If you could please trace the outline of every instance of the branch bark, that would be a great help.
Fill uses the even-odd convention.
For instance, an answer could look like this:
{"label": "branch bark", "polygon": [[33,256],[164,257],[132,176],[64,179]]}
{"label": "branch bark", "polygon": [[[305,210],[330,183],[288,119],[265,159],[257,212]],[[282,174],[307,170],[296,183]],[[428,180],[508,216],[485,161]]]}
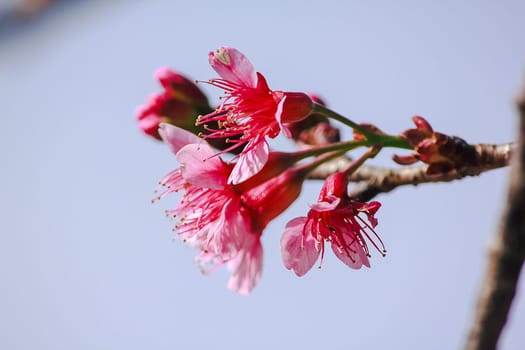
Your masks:
{"label": "branch bark", "polygon": [[518,101],[520,116],[519,136],[517,148],[513,156],[507,204],[504,210],[499,230],[491,242],[489,249],[489,258],[484,279],[481,286],[474,318],[465,348],[469,350],[480,349],[495,349],[508,316],[525,257],[525,89]]}
{"label": "branch bark", "polygon": [[[470,176],[476,176],[486,171],[503,167],[509,165],[512,153],[515,147],[514,143],[507,143],[498,145],[481,144],[473,145],[476,151],[476,156],[478,161],[476,165],[454,170],[444,173],[430,175],[426,174],[427,166],[404,167],[395,169],[382,167],[370,166],[361,166],[356,172],[352,174],[350,180],[359,183],[352,188],[349,195],[361,201],[368,201],[379,194],[389,192],[398,187],[404,185],[418,185],[423,183],[448,182]],[[341,157],[320,167],[308,176],[312,179],[323,179],[332,173],[346,169],[351,163],[351,159],[345,157]]]}

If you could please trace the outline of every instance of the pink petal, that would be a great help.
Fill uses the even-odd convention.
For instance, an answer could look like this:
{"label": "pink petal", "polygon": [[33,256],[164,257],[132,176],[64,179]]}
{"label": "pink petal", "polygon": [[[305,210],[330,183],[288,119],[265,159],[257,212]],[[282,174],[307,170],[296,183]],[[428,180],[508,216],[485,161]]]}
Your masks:
{"label": "pink petal", "polygon": [[256,89],[260,91],[261,92],[268,94],[271,94],[271,91],[267,82],[266,78],[260,72],[256,72],[256,74],[257,80],[256,78],[257,84]]}
{"label": "pink petal", "polygon": [[209,228],[207,247],[224,260],[228,260],[235,256],[245,244],[247,237],[252,235],[250,228],[250,222],[245,215],[242,215],[241,210],[241,205],[239,200],[229,200],[224,206],[220,218],[214,226]]}
{"label": "pink petal", "polygon": [[249,142],[246,147],[247,151],[242,152],[229,177],[228,183],[238,184],[248,179],[259,172],[267,162],[269,154],[269,148],[268,144],[264,138],[259,138]]}
{"label": "pink petal", "polygon": [[281,129],[284,133],[287,138],[291,138],[292,134],[288,127],[285,126],[282,121],[283,110],[286,98],[286,95],[282,94],[279,95],[275,93],[273,94],[274,98],[280,97],[275,115],[277,121]]}
{"label": "pink petal", "polygon": [[291,125],[291,123],[285,124],[283,124],[279,123],[280,127],[282,131],[285,136],[285,137],[289,138],[293,138],[293,135],[292,131],[289,126]]}
{"label": "pink petal", "polygon": [[166,142],[172,151],[175,155],[181,148],[189,144],[197,144],[205,142],[201,138],[188,131],[170,124],[164,123],[159,124],[159,133],[164,141]]}
{"label": "pink petal", "polygon": [[189,144],[178,150],[176,158],[181,164],[182,175],[186,181],[195,186],[212,189],[224,189],[230,171],[220,157],[215,156],[214,151],[207,143],[203,142],[200,144]]}
{"label": "pink petal", "polygon": [[143,113],[139,115],[138,126],[145,134],[149,135],[154,136],[158,139],[159,138],[157,133],[158,131],[158,127],[161,120],[161,118],[158,114],[152,113],[146,114],[148,113]]}
{"label": "pink petal", "polygon": [[240,251],[238,256],[233,260],[228,263],[228,267],[233,271],[233,273],[228,283],[228,288],[242,295],[246,295],[249,294],[259,281],[262,273],[262,265],[263,253],[262,246],[260,242],[260,234],[249,233],[248,240],[244,248]]}
{"label": "pink petal", "polygon": [[201,273],[206,274],[211,273],[220,267],[224,264],[214,253],[206,251],[201,251],[199,255],[195,257],[195,261],[199,266]]}
{"label": "pink petal", "polygon": [[246,56],[234,48],[228,47],[221,47],[214,52],[209,52],[209,62],[213,69],[224,79],[246,86],[255,88],[257,85],[256,73],[253,66]]}
{"label": "pink petal", "polygon": [[178,74],[174,72],[171,68],[167,67],[160,67],[155,71],[154,75],[155,79],[157,79],[165,89],[170,89],[170,81],[177,80],[179,76]]}
{"label": "pink petal", "polygon": [[368,220],[372,226],[372,227],[376,227],[378,223],[378,221],[374,216],[381,206],[381,202],[373,201],[369,203],[359,203],[362,205],[358,205],[354,208],[360,212],[364,212],[367,216]]}
{"label": "pink petal", "polygon": [[360,269],[364,265],[370,267],[369,261],[363,248],[355,241],[349,248],[348,250],[345,250],[336,245],[337,244],[332,243],[332,249],[335,255],[344,263],[351,268],[356,269]]}
{"label": "pink petal", "polygon": [[319,255],[319,250],[317,249],[318,243],[310,232],[305,232],[305,225],[307,224],[308,218],[304,217],[297,217],[288,222],[281,238],[281,251],[283,262],[286,268],[294,271],[298,277],[305,275],[310,270],[317,260]]}
{"label": "pink petal", "polygon": [[326,211],[334,210],[338,206],[342,199],[333,195],[327,195],[323,197],[324,201],[320,201],[315,204],[311,204],[310,207],[314,210],[319,212]]}

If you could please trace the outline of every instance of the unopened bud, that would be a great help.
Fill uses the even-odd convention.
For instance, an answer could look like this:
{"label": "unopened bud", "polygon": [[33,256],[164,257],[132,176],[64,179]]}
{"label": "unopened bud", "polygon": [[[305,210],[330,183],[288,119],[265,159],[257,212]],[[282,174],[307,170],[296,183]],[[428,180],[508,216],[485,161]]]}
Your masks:
{"label": "unopened bud", "polygon": [[304,119],[313,111],[314,103],[310,97],[306,94],[301,92],[292,92],[274,91],[273,94],[274,98],[279,104],[277,113],[281,123],[287,123],[296,122]]}

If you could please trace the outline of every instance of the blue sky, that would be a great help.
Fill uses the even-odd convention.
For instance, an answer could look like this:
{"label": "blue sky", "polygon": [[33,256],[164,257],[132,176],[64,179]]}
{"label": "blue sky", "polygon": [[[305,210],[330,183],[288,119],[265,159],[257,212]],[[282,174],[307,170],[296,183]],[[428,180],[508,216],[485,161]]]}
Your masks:
{"label": "blue sky", "polygon": [[[235,349],[291,348],[444,349],[460,347],[466,337],[484,267],[488,242],[496,229],[505,198],[508,169],[499,170],[459,182],[402,188],[377,198],[384,205],[378,213],[380,233],[388,249],[387,257],[373,256],[371,269],[350,270],[328,253],[321,268],[300,279],[281,265],[279,237],[288,219],[306,213],[307,203],[315,201],[321,183],[307,183],[300,200],[266,229],[263,239],[265,254],[263,279],[251,296],[241,297],[226,289],[228,273],[222,270],[203,277],[192,260],[196,252],[172,239],[172,222],[164,218],[164,209],[176,206],[176,197],[150,204],[157,180],[178,165],[166,147],[139,134],[133,112],[158,86],[151,75],[158,67],[168,65],[198,80],[216,76],[207,63],[207,53],[222,45],[234,46],[244,52],[275,89],[319,92],[333,109],[358,121],[369,121],[394,134],[411,126],[410,118],[417,113],[428,119],[437,130],[460,136],[471,142],[499,143],[514,139],[517,119],[513,101],[523,83],[525,68],[523,1],[432,2],[428,1],[268,1],[257,3],[154,0],[150,1],[81,2],[61,10],[22,34],[0,42],[0,95],[5,133],[0,141],[2,159],[0,273],[5,287],[0,290],[0,348],[5,349],[198,349],[208,346]],[[524,348],[525,307],[522,283],[501,343],[503,349]],[[373,163],[391,165],[388,152]],[[215,102],[221,92],[204,87]],[[278,140],[275,147],[290,147],[286,140]]]}

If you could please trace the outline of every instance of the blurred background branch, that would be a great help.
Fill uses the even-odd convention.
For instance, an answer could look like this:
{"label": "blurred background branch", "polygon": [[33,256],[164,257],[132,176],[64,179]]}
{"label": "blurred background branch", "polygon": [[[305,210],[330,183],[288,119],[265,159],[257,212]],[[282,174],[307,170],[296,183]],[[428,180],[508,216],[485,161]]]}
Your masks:
{"label": "blurred background branch", "polygon": [[518,143],[517,149],[513,157],[507,201],[503,214],[498,233],[494,236],[489,248],[489,260],[486,268],[485,277],[480,289],[475,316],[467,342],[466,349],[472,350],[477,349],[496,349],[502,330],[506,323],[511,305],[513,301],[525,257],[525,88],[518,99],[518,107],[520,113]]}
{"label": "blurred background branch", "polygon": [[16,35],[31,28],[42,20],[42,19],[51,14],[61,6],[65,6],[74,3],[82,1],[80,0],[2,0],[0,3],[0,40]]}

